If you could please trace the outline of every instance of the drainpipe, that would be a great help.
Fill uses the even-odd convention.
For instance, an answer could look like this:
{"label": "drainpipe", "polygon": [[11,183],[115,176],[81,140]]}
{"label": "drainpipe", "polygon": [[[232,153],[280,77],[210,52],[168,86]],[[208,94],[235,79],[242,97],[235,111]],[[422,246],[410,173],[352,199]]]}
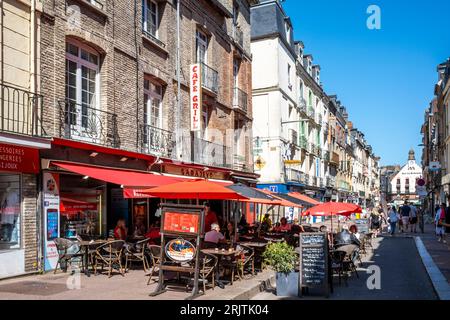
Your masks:
{"label": "drainpipe", "polygon": [[183,154],[182,145],[182,140],[181,142],[182,135],[180,131],[181,130],[180,125],[181,101],[181,89],[180,60],[180,4],[181,0],[177,0],[177,6],[176,10],[177,14],[177,33],[176,66],[177,88],[177,105],[175,115],[175,122],[176,144],[176,153],[177,151],[176,159],[182,160],[182,152]]}

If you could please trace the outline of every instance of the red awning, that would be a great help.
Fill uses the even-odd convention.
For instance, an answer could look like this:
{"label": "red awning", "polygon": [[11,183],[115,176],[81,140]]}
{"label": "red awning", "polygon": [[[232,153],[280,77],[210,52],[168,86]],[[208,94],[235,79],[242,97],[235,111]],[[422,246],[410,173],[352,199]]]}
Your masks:
{"label": "red awning", "polygon": [[297,192],[292,192],[287,194],[290,196],[298,199],[309,203],[313,205],[317,205],[321,203],[321,202],[318,201],[303,194],[301,194]]}
{"label": "red awning", "polygon": [[128,170],[92,166],[76,163],[52,161],[52,164],[68,171],[99,180],[119,185],[137,187],[155,187],[163,185],[176,183],[181,181],[181,179],[169,177],[151,173],[146,173]]}
{"label": "red awning", "polygon": [[280,201],[279,205],[287,207],[294,207],[300,208],[304,207],[300,205],[289,201],[280,197],[273,193],[268,190],[261,189],[257,189],[257,190],[265,193],[274,197],[275,198]]}

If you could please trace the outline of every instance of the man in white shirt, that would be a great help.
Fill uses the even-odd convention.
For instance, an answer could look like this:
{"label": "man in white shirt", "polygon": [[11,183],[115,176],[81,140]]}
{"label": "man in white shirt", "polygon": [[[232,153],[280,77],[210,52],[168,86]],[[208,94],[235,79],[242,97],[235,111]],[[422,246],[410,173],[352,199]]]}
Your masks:
{"label": "man in white shirt", "polygon": [[220,228],[218,224],[217,223],[213,223],[212,225],[211,223],[211,231],[207,232],[205,235],[204,241],[207,242],[214,243],[218,244],[219,242],[223,243],[227,243],[226,242],[224,235],[220,232]]}

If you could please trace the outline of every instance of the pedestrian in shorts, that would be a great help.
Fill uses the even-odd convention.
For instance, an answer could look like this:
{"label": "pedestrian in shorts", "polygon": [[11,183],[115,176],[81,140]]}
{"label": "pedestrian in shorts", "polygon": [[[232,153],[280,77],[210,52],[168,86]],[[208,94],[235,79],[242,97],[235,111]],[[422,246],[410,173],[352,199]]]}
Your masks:
{"label": "pedestrian in shorts", "polygon": [[411,204],[410,207],[410,217],[409,221],[410,225],[410,230],[411,234],[412,232],[416,233],[417,221],[418,221],[417,214],[417,210],[415,206]]}
{"label": "pedestrian in shorts", "polygon": [[410,213],[411,209],[407,202],[408,201],[405,201],[403,206],[400,208],[400,212],[402,223],[401,233],[402,232],[404,232],[404,230],[408,231],[409,224],[410,218]]}

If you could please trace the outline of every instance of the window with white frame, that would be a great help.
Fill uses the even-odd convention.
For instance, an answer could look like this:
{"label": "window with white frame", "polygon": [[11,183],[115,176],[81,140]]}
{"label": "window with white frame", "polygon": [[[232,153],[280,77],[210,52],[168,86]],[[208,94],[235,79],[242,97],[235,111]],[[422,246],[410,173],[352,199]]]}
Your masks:
{"label": "window with white frame", "polygon": [[157,128],[162,128],[162,86],[158,84],[154,83],[148,79],[144,79],[144,124],[150,126]]}
{"label": "window with white frame", "polygon": [[208,38],[206,34],[199,30],[197,30],[196,33],[196,58],[197,62],[202,62],[206,64],[207,62],[207,54],[208,42]]}
{"label": "window with white frame", "polygon": [[158,27],[159,23],[158,10],[158,5],[155,1],[149,0],[143,0],[143,29],[144,33],[148,34],[156,38],[158,38]]}
{"label": "window with white frame", "polygon": [[94,50],[80,43],[74,42],[66,42],[66,100],[70,109],[65,111],[70,114],[66,114],[65,122],[83,128],[88,127],[89,115],[97,109],[99,105],[99,56]]}

